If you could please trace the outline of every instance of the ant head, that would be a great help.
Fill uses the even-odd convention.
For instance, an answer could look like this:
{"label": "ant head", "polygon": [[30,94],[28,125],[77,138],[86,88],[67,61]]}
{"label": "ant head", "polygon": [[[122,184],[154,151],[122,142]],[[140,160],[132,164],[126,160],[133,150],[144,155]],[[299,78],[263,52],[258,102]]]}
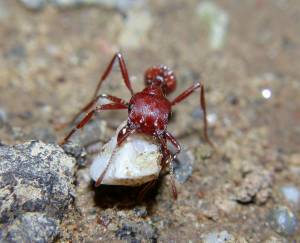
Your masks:
{"label": "ant head", "polygon": [[168,94],[174,91],[176,87],[176,79],[174,74],[172,70],[167,67],[163,65],[159,66],[155,66],[150,68],[146,70],[145,74],[144,79],[146,86],[150,86],[152,85],[156,86],[160,86],[165,94]]}

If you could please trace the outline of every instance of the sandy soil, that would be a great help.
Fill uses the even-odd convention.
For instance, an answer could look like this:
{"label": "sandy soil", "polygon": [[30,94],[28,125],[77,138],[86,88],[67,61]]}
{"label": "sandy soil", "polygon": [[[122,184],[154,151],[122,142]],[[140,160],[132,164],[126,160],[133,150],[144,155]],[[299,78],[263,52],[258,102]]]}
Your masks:
{"label": "sandy soil", "polygon": [[[1,51],[0,68],[0,138],[3,143],[13,144],[31,139],[40,139],[46,142],[57,142],[67,131],[55,131],[55,123],[66,121],[88,101],[93,93],[100,75],[115,52],[119,50],[124,54],[135,90],[143,89],[143,72],[150,66],[163,63],[172,68],[177,76],[178,86],[173,98],[195,81],[201,79],[205,82],[207,106],[210,120],[209,133],[219,151],[214,151],[206,145],[202,135],[202,124],[197,112],[199,97],[196,93],[176,108],[174,119],[169,126],[169,130],[178,137],[181,145],[193,154],[193,172],[185,183],[177,183],[179,199],[174,201],[170,192],[168,175],[163,175],[158,184],[141,203],[136,200],[138,189],[102,186],[95,191],[88,177],[89,160],[77,171],[77,195],[75,205],[63,222],[61,235],[58,241],[89,242],[126,240],[132,242],[200,242],[210,233],[225,231],[234,242],[300,242],[300,227],[291,234],[279,232],[270,220],[273,210],[279,206],[287,206],[299,222],[300,200],[295,204],[288,201],[281,192],[284,185],[291,185],[300,191],[300,112],[300,68],[299,64],[300,48],[299,18],[300,14],[300,2],[276,0],[254,1],[219,1],[215,2],[226,14],[228,21],[224,43],[216,50],[211,47],[209,35],[211,26],[201,19],[197,11],[198,1],[150,1],[143,6],[123,13],[113,9],[93,6],[89,7],[62,9],[50,6],[38,11],[27,10],[18,1],[1,1],[0,16],[0,47]],[[100,115],[80,136],[88,139],[80,142],[85,145],[92,136],[106,140],[113,134],[113,130],[106,128],[107,124],[116,126],[126,119],[126,112],[107,112]],[[103,87],[103,92],[114,94],[128,100],[130,97],[116,69],[111,78]],[[136,22],[140,25],[136,33],[129,30]],[[138,45],[131,44],[131,38],[138,38]],[[130,24],[130,17],[136,20]],[[270,90],[272,96],[266,99]],[[95,125],[99,134],[95,134]],[[140,39],[139,31],[143,33]]]}

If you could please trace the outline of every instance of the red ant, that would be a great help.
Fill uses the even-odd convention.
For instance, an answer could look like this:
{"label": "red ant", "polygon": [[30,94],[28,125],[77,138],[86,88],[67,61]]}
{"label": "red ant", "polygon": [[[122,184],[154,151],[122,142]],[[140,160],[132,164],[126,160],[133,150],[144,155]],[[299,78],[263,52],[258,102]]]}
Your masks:
{"label": "red ant", "polygon": [[[172,162],[176,157],[177,154],[181,151],[181,147],[177,141],[167,129],[167,126],[171,116],[172,107],[186,98],[196,89],[200,89],[200,105],[203,111],[204,137],[211,146],[214,147],[207,134],[207,127],[206,108],[203,83],[198,82],[191,86],[173,100],[171,102],[165,97],[176,89],[176,79],[172,70],[165,66],[154,66],[146,70],[144,77],[144,81],[146,86],[141,92],[134,93],[131,84],[125,62],[121,53],[116,53],[103,74],[97,86],[94,94],[90,102],[79,111],[74,117],[71,122],[72,123],[77,119],[82,112],[88,112],[75,128],[73,128],[60,144],[65,144],[75,132],[77,130],[82,128],[88,123],[95,113],[104,110],[111,110],[128,109],[128,115],[127,123],[120,131],[117,137],[117,146],[119,146],[125,141],[127,137],[134,133],[142,133],[154,137],[160,144],[163,157],[161,163],[162,169],[168,165],[170,169],[171,181],[174,198],[176,198],[177,194],[173,176],[173,169]],[[111,95],[103,94],[97,95],[104,81],[108,77],[116,60],[118,61],[122,76],[126,86],[130,92],[132,97],[128,103],[120,98]],[[108,99],[111,103],[96,106],[92,109],[97,103],[100,98]],[[109,162],[107,167],[96,182],[96,186],[100,185],[109,166]],[[176,152],[172,155],[167,146],[167,141],[174,145]]]}

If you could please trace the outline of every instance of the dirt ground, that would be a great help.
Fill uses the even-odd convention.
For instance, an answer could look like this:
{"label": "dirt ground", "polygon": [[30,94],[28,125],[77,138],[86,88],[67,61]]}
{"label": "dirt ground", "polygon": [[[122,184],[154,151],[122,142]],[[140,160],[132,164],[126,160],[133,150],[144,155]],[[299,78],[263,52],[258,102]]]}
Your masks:
{"label": "dirt ground", "polygon": [[[38,11],[27,10],[19,1],[0,0],[0,78],[0,138],[2,143],[14,144],[33,139],[55,142],[62,138],[68,130],[55,131],[55,124],[66,121],[88,101],[93,93],[100,75],[116,51],[120,50],[124,55],[135,91],[143,89],[143,73],[149,66],[163,64],[173,68],[179,84],[173,98],[197,80],[203,80],[205,85],[210,137],[216,145],[217,152],[210,148],[203,139],[201,116],[199,109],[199,94],[195,94],[175,108],[174,119],[170,122],[169,129],[178,139],[184,149],[193,155],[191,161],[193,170],[185,182],[176,182],[179,194],[178,200],[173,200],[167,173],[162,176],[157,185],[142,202],[136,200],[139,188],[126,188],[103,186],[95,190],[88,176],[89,160],[79,167],[77,174],[77,191],[74,205],[62,223],[58,242],[103,242],[123,240],[131,242],[215,242],[207,240],[215,232],[222,232],[233,242],[300,242],[300,201],[289,201],[282,192],[282,187],[291,186],[300,193],[300,68],[299,64],[300,50],[300,2],[281,0],[211,1],[225,13],[224,38],[219,46],[212,45],[210,35],[213,24],[200,14],[201,1],[146,1],[140,6],[121,11],[114,8],[95,6],[62,9],[50,5]],[[107,140],[114,133],[106,124],[116,126],[126,119],[126,112],[117,111],[101,113],[77,138],[83,146],[93,139]],[[129,95],[116,68],[111,77],[104,85],[102,91],[128,99]],[[293,220],[298,222],[298,227],[279,229],[273,221],[274,210],[285,206]]]}

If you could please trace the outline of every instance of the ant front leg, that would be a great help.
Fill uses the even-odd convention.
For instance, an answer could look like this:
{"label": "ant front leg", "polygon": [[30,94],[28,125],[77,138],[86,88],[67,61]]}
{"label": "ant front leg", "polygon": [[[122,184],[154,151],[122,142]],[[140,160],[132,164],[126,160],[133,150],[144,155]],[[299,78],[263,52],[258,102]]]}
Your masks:
{"label": "ant front leg", "polygon": [[62,145],[66,143],[70,138],[77,130],[82,128],[88,123],[95,113],[95,112],[103,110],[115,110],[124,109],[128,109],[128,106],[122,103],[110,103],[112,104],[107,104],[99,106],[92,110],[80,121],[76,127],[72,129],[69,133],[60,143],[60,145]]}
{"label": "ant front leg", "polygon": [[172,107],[173,106],[182,101],[195,91],[196,89],[200,88],[200,106],[203,112],[203,116],[204,134],[205,139],[210,145],[210,146],[214,148],[215,147],[213,143],[211,141],[208,136],[207,114],[206,107],[205,97],[204,86],[199,82],[197,82],[197,83],[193,85],[186,90],[181,94],[174,99],[171,103]]}
{"label": "ant front leg", "polygon": [[[173,195],[174,199],[177,199],[177,191],[175,183],[174,174],[173,160],[175,159],[178,153],[180,153],[181,149],[181,147],[175,138],[167,131],[165,133],[165,138],[158,136],[158,138],[162,147],[163,158],[162,161],[163,164],[162,165],[163,168],[169,165],[170,175],[170,179],[172,190]],[[166,140],[169,140],[173,145],[176,149],[176,151],[172,156],[171,154],[167,147],[167,143]]]}
{"label": "ant front leg", "polygon": [[[117,136],[117,142],[116,147],[118,147],[132,134],[137,130],[135,129],[130,128],[128,125],[125,125],[119,132]],[[96,187],[100,186],[109,167],[112,161],[112,157],[113,157],[115,153],[115,149],[114,149],[106,166],[102,173],[97,180],[95,184],[95,188]]]}
{"label": "ant front leg", "polygon": [[62,124],[57,127],[59,129],[63,128],[69,125],[74,123],[79,116],[84,112],[85,112],[91,108],[98,96],[97,95],[100,90],[101,87],[103,82],[105,81],[109,74],[110,74],[115,62],[118,61],[119,66],[122,76],[124,82],[126,86],[132,95],[134,94],[131,83],[129,78],[128,71],[126,66],[125,61],[121,53],[117,52],[114,56],[110,62],[106,69],[102,75],[96,87],[96,89],[92,98],[91,101],[86,104],[80,111],[76,113],[72,119],[68,122]]}

